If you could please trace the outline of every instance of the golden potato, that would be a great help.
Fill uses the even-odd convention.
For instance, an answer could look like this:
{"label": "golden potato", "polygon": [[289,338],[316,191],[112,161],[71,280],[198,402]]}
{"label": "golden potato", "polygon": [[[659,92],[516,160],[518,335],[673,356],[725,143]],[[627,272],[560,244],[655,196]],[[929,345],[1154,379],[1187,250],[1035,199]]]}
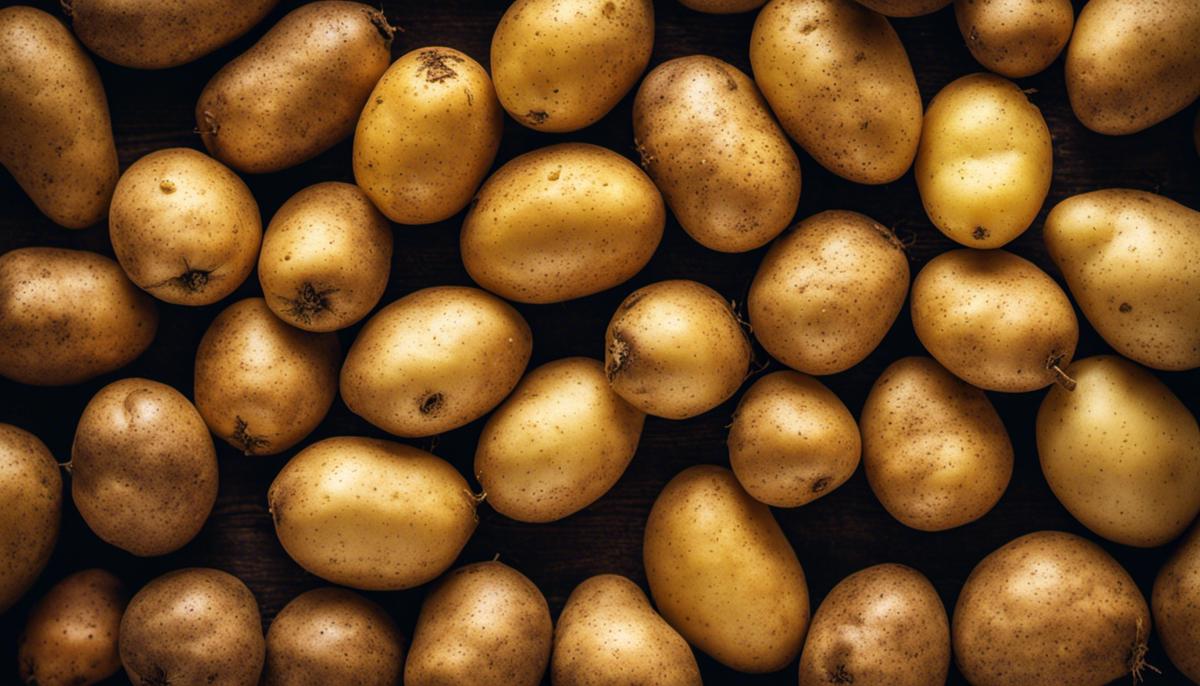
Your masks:
{"label": "golden potato", "polygon": [[691,9],[702,12],[716,14],[727,14],[747,12],[761,7],[767,0],[680,0],[681,4]]}
{"label": "golden potato", "polygon": [[1027,77],[1041,72],[1056,60],[1070,38],[1074,22],[1074,10],[1070,0],[956,0],[954,7],[957,24],[971,54],[984,68],[1010,78]]}
{"label": "golden potato", "polygon": [[932,13],[950,4],[954,0],[856,0],[861,4],[875,11],[890,17],[912,17]]}
{"label": "golden potato", "polygon": [[22,683],[37,686],[86,686],[99,683],[116,674],[121,668],[117,644],[120,621],[128,600],[128,594],[120,580],[105,570],[89,569],[69,575],[51,588],[30,613],[18,645],[18,668]]}
{"label": "golden potato", "polygon": [[1154,582],[1151,602],[1154,620],[1158,626],[1157,633],[1170,660],[1188,679],[1200,683],[1200,652],[1195,649],[1200,643],[1200,526],[1195,526],[1160,570]]}
{"label": "golden potato", "polygon": [[0,511],[0,614],[11,607],[33,584],[49,560],[58,536],[62,505],[62,481],[56,461],[44,444],[34,435],[14,426],[0,423],[0,501],[6,504]]}

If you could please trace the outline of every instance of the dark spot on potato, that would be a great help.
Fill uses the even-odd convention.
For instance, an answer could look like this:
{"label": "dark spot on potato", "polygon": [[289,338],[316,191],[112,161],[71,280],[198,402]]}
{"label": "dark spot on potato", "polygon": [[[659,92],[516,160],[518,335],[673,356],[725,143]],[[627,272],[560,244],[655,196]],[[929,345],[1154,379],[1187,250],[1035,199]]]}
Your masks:
{"label": "dark spot on potato", "polygon": [[171,683],[164,669],[160,665],[155,665],[150,668],[150,672],[140,678],[140,686],[170,686]]}
{"label": "dark spot on potato", "polygon": [[457,73],[450,63],[463,63],[464,59],[456,55],[447,54],[437,50],[423,50],[418,56],[418,61],[420,65],[420,71],[424,72],[427,81],[436,83],[457,77]]}
{"label": "dark spot on potato", "polygon": [[625,334],[619,331],[614,331],[608,345],[608,361],[605,368],[606,376],[610,382],[625,368],[631,355],[632,345]]}
{"label": "dark spot on potato", "polygon": [[421,414],[429,416],[436,416],[444,406],[444,396],[440,393],[434,392],[426,395],[419,403],[419,410]]}
{"label": "dark spot on potato", "polygon": [[813,493],[819,493],[825,490],[829,485],[832,479],[827,476],[822,476],[813,483],[811,489]]}
{"label": "dark spot on potato", "polygon": [[1126,302],[1122,302],[1118,308],[1121,313],[1127,313],[1133,310],[1131,304]]}
{"label": "dark spot on potato", "polygon": [[329,296],[338,292],[338,288],[318,288],[309,282],[305,282],[297,291],[296,296],[292,298],[278,296],[287,306],[288,314],[296,320],[309,325],[317,314],[324,312],[335,313]]}
{"label": "dark spot on potato", "polygon": [[386,44],[390,46],[397,29],[388,22],[382,11],[372,9],[368,11],[372,25],[374,25]]}
{"label": "dark spot on potato", "polygon": [[834,670],[829,673],[827,681],[830,683],[839,684],[850,684],[854,683],[854,678],[846,669],[844,665],[837,665]]}
{"label": "dark spot on potato", "polygon": [[540,125],[549,119],[549,114],[544,111],[530,111],[525,116],[526,121],[534,125]]}
{"label": "dark spot on potato", "polygon": [[981,226],[977,226],[972,233],[972,237],[976,240],[984,240],[989,237],[990,231],[984,227]]}
{"label": "dark spot on potato", "polygon": [[167,282],[174,284],[190,293],[196,293],[201,292],[205,289],[212,278],[212,271],[187,267],[185,263],[185,271],[178,276],[171,279]]}
{"label": "dark spot on potato", "polygon": [[614,15],[616,8],[613,2],[610,1],[605,3],[602,9],[602,13],[606,18],[610,18]]}
{"label": "dark spot on potato", "polygon": [[854,56],[854,62],[859,63],[865,60],[866,56],[864,51],[858,51]]}
{"label": "dark spot on potato", "polygon": [[235,428],[233,433],[229,439],[241,446],[245,455],[252,455],[257,451],[269,446],[269,441],[262,437],[249,434],[248,423],[239,416],[235,417]]}

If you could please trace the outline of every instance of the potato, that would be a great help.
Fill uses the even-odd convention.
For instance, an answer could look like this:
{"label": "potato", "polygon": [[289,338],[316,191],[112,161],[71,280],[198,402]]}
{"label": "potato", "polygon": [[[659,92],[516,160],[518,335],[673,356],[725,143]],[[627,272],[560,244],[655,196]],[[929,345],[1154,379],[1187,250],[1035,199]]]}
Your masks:
{"label": "potato", "polygon": [[151,581],[133,596],[121,620],[118,643],[121,661],[131,681],[144,686],[166,683],[185,686],[211,684],[226,686],[253,686],[258,684],[264,661],[265,646],[258,606],[254,596],[240,579],[223,571],[206,568],[187,568],[170,572]]}
{"label": "potato", "polygon": [[56,461],[44,444],[34,435],[14,426],[0,423],[0,499],[5,505],[0,511],[0,614],[14,605],[33,584],[49,560],[58,536],[62,505],[62,481]]}
{"label": "potato", "polygon": [[804,573],[791,546],[766,506],[748,496],[728,469],[710,465],[696,465],[681,472],[670,481],[656,499],[645,528],[643,556],[650,590],[661,614],[688,641],[723,664],[741,672],[760,673],[780,670],[798,655],[809,620],[809,598]]}
{"label": "potato", "polygon": [[642,684],[655,684],[659,686],[701,686],[701,676],[694,656],[686,641],[653,609],[641,588],[623,576],[605,574],[592,577],[579,584],[568,597],[555,629],[551,673],[553,686],[638,686]]}
{"label": "potato", "polygon": [[634,102],[633,121],[635,140],[645,169],[661,191],[683,229],[704,246],[723,252],[743,252],[763,246],[786,228],[797,211],[801,187],[801,171],[797,157],[752,80],[734,66],[711,56],[696,55],[671,60],[655,68],[641,84]]}
{"label": "potato", "polygon": [[54,16],[32,7],[17,6],[0,9],[0,132],[0,162],[43,214],[66,228],[83,228],[103,220],[120,172],[105,92],[96,69],[69,31]]}
{"label": "potato", "polygon": [[289,326],[274,316],[262,298],[247,298],[228,307],[211,323],[196,351],[194,394],[196,407],[213,433],[247,455],[274,455],[299,443],[320,424],[336,396],[340,347],[335,334],[304,332]]}
{"label": "potato", "polygon": [[602,4],[591,0],[517,0],[503,13],[491,41],[491,69],[501,105],[521,124],[543,132],[570,132],[591,125],[608,113],[632,88],[648,64],[654,40],[654,11],[651,0],[613,0]]}
{"label": "potato", "polygon": [[1158,626],[1158,636],[1171,662],[1188,678],[1195,682],[1200,682],[1200,652],[1195,649],[1200,643],[1200,526],[1195,526],[1159,571],[1154,583],[1151,602],[1154,620]]}
{"label": "potato", "polygon": [[1013,469],[1014,451],[1004,424],[984,392],[960,380],[935,361],[924,357],[905,357],[891,364],[873,384],[862,410],[860,421],[863,444],[863,462],[869,485],[886,510],[904,525],[923,531],[942,531],[978,520],[995,506],[1008,486]]}
{"label": "potato", "polygon": [[767,351],[788,366],[808,374],[823,375],[843,371],[862,361],[878,346],[901,311],[909,288],[910,273],[903,247],[891,230],[863,215],[851,211],[827,210],[805,219],[775,243],[764,258],[751,284],[747,303],[752,332]]}
{"label": "potato", "polygon": [[799,686],[817,686],[830,683],[890,686],[929,686],[946,683],[950,660],[950,628],[945,609],[934,587],[924,575],[914,569],[898,564],[880,564],[857,572],[840,581],[824,599],[813,617],[800,661]]}
{"label": "potato", "polygon": [[404,659],[403,637],[386,611],[376,603],[346,589],[326,587],[312,590],[297,596],[282,609],[271,624],[266,636],[266,670],[264,682],[266,686],[322,686],[328,684],[356,684],[360,686],[394,686],[399,683]]}
{"label": "potato", "polygon": [[121,581],[105,570],[89,569],[69,575],[51,588],[30,613],[18,645],[18,664],[21,683],[39,686],[84,686],[100,683],[121,669],[117,643],[120,621],[128,599],[127,591]]}
{"label": "potato", "polygon": [[1122,135],[1138,132],[1164,120],[1185,108],[1200,95],[1200,41],[1195,40],[1200,31],[1200,4],[1187,0],[1161,0],[1154,2],[1129,2],[1125,0],[1089,0],[1080,13],[1066,54],[1065,71],[1067,94],[1076,117],[1089,129],[1103,134]]}
{"label": "potato", "polygon": [[25,384],[41,386],[73,385],[115,370],[133,361],[151,344],[157,330],[158,316],[152,299],[134,287],[114,260],[91,252],[53,248],[33,247],[14,250],[0,256],[0,341],[0,376]]}
{"label": "potato", "polygon": [[205,305],[217,302],[236,290],[254,269],[263,233],[258,205],[245,183],[227,167],[203,154],[187,148],[171,148],[147,154],[129,167],[119,180],[110,211],[109,234],[117,259],[133,283],[165,302],[186,305]]}
{"label": "potato", "polygon": [[393,237],[390,225],[358,187],[348,183],[326,182],[310,186],[293,195],[275,214],[266,232],[258,259],[258,276],[267,304],[276,315],[293,326],[310,331],[325,332],[345,328],[364,318],[378,303],[385,290],[392,261]]}
{"label": "potato", "polygon": [[318,441],[296,454],[278,474],[268,490],[268,503],[281,544],[291,557],[308,571],[334,583],[364,590],[398,590],[417,586],[432,580],[451,565],[477,526],[476,501],[466,481],[450,464],[431,454],[403,444],[369,438],[339,437]]}
{"label": "potato", "polygon": [[1075,195],[1059,203],[1046,218],[1042,234],[1051,259],[1056,263],[1087,320],[1113,348],[1123,355],[1151,367],[1166,370],[1182,370],[1200,367],[1200,300],[1194,296],[1200,289],[1200,213],[1162,196],[1138,190],[1108,189]]}
{"label": "potato", "polygon": [[614,391],[632,405],[645,413],[672,419],[683,419],[704,413],[720,405],[734,394],[748,375],[752,352],[748,339],[730,305],[721,295],[707,286],[691,280],[666,280],[638,289],[624,299],[608,324],[605,339],[605,373]]}
{"label": "potato", "polygon": [[467,272],[480,286],[512,301],[541,304],[564,301],[603,291],[626,281],[647,264],[661,240],[665,221],[664,201],[651,180],[633,163],[612,151],[589,144],[564,143],[529,152],[509,161],[487,180],[465,218],[460,241],[462,259]]}
{"label": "potato", "polygon": [[370,93],[390,64],[390,48],[394,30],[380,11],[367,4],[337,0],[322,0],[300,6],[285,16],[252,47],[218,71],[203,89],[195,109],[197,129],[210,154],[237,170],[250,173],[274,172],[291,167],[317,156],[351,134]]}
{"label": "potato", "polygon": [[760,378],[743,395],[734,414],[728,437],[730,465],[740,484],[754,499],[778,507],[798,507],[833,491],[850,478],[859,463],[861,444],[858,428],[852,415],[836,395],[813,377],[790,371],[778,371]]}
{"label": "potato", "polygon": [[956,0],[954,7],[958,27],[972,56],[985,68],[1009,78],[1021,78],[1031,76],[1044,70],[1057,59],[1070,38],[1074,21],[1074,10],[1070,0]]}
{"label": "potato", "polygon": [[912,17],[932,13],[950,4],[954,0],[856,0],[861,4],[875,11],[890,17]]}
{"label": "potato", "polygon": [[1090,541],[1068,533],[1041,530],[1015,539],[984,558],[972,571],[960,592],[952,621],[953,652],[959,669],[973,686],[1027,686],[1031,684],[1103,684],[1130,676],[1139,681],[1151,631],[1151,618],[1146,602],[1133,579],[1108,553]]}
{"label": "potato", "polygon": [[728,14],[746,12],[756,9],[763,5],[767,0],[680,0],[681,4],[691,9],[702,12],[716,14]]}
{"label": "potato", "polygon": [[911,302],[912,321],[917,337],[934,358],[962,380],[987,391],[1024,392],[1040,389],[1056,381],[1070,387],[1071,381],[1062,371],[1070,362],[1078,341],[1078,324],[1071,303],[1056,282],[1026,259],[1002,250],[982,251],[959,249],[944,253],[929,261],[914,280]]}
{"label": "potato", "polygon": [[886,19],[848,0],[772,0],[759,14],[752,33],[749,56],[755,80],[786,132],[825,169],[857,183],[884,184],[900,178],[912,164],[921,132],[922,105],[915,78],[903,45]]}
{"label": "potato", "polygon": [[353,147],[353,171],[357,183],[388,218],[401,224],[424,224],[446,220],[466,207],[490,169],[498,150],[505,118],[486,70],[468,55],[448,47],[429,47],[411,51],[396,61],[376,84],[357,123]]}
{"label": "potato", "polygon": [[456,684],[503,684],[507,686],[534,686],[540,684],[550,656],[553,628],[547,602],[538,588],[521,573],[499,562],[494,561],[466,565],[451,572],[425,599],[414,632],[410,655],[405,668],[404,683],[408,686],[438,686]]}
{"label": "potato", "polygon": [[479,439],[474,462],[475,474],[493,508],[506,516],[523,522],[547,522],[557,520],[586,508],[610,490],[624,472],[638,446],[645,415],[627,403],[609,387],[601,362],[589,358],[575,357],[550,362],[530,372],[489,419]]}

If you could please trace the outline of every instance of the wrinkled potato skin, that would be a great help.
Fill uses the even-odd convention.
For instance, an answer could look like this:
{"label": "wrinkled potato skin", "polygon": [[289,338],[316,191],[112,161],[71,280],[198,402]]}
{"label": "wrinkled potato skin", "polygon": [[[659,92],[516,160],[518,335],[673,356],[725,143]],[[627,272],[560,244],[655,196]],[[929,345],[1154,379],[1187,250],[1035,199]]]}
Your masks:
{"label": "wrinkled potato skin", "polygon": [[1160,570],[1154,583],[1151,603],[1158,636],[1171,662],[1192,681],[1200,683],[1200,652],[1195,649],[1200,643],[1200,526],[1195,526]]}
{"label": "wrinkled potato skin", "polygon": [[51,556],[58,536],[62,506],[62,481],[56,461],[44,444],[34,435],[14,426],[0,423],[0,502],[7,503],[0,511],[0,614],[15,604],[36,580]]}
{"label": "wrinkled potato skin", "polygon": [[885,16],[907,18],[932,13],[950,4],[954,0],[856,0],[862,5]]}
{"label": "wrinkled potato skin", "polygon": [[39,386],[62,386],[76,384],[127,365],[147,349],[155,337],[159,317],[152,298],[136,288],[113,260],[92,252],[53,248],[33,247],[14,250],[0,256],[0,341],[0,375],[20,383]]}
{"label": "wrinkled potato skin", "polygon": [[700,465],[686,469],[671,480],[656,499],[646,524],[643,555],[651,594],[662,616],[691,643],[732,669],[753,674],[780,670],[799,654],[809,619],[809,601],[805,576],[794,551],[766,505],[754,500],[743,490],[730,470],[710,465]]}
{"label": "wrinkled potato skin", "polygon": [[786,132],[826,169],[852,182],[881,185],[898,179],[911,167],[921,133],[922,103],[907,53],[887,19],[847,0],[774,0],[759,13],[752,35],[749,54],[755,80]]}
{"label": "wrinkled potato skin", "polygon": [[861,452],[861,439],[854,418],[839,398],[815,378],[792,371],[777,371],[757,380],[742,397],[734,414],[728,437],[730,465],[740,484],[755,499],[775,507],[797,507],[823,496],[842,485],[857,469]]}
{"label": "wrinkled potato skin", "polygon": [[1144,646],[1151,633],[1150,611],[1136,584],[1120,564],[1095,543],[1071,534],[1053,531],[1040,531],[1017,538],[985,557],[970,574],[958,598],[952,621],[953,652],[959,669],[973,686],[1027,686],[1031,684],[1106,684],[1118,678],[1129,678],[1131,653]]}
{"label": "wrinkled potato skin", "polygon": [[800,164],[785,134],[776,123],[753,81],[737,68],[714,57],[697,55],[670,60],[654,69],[641,84],[634,102],[633,121],[634,133],[644,168],[663,194],[679,223],[693,238],[706,247],[723,252],[743,252],[760,247],[785,230],[796,212],[801,190]]}
{"label": "wrinkled potato skin", "polygon": [[0,132],[0,161],[42,213],[64,228],[81,229],[103,220],[119,175],[118,161],[105,92],[94,65],[70,33],[54,16],[32,7],[15,6],[0,10]]}
{"label": "wrinkled potato skin", "polygon": [[807,374],[824,375],[843,371],[859,363],[879,345],[901,311],[909,288],[910,271],[903,247],[892,231],[866,216],[851,211],[829,210],[805,219],[773,245],[764,258],[751,285],[746,305],[753,333],[767,351],[788,366]]}
{"label": "wrinkled potato skin", "polygon": [[1011,479],[1014,460],[1013,446],[1001,419],[984,392],[960,380],[931,358],[905,357],[889,365],[871,388],[859,419],[863,440],[863,462],[869,485],[886,510],[904,525],[923,531],[940,531],[964,525],[985,515],[999,501]]}
{"label": "wrinkled potato skin", "polygon": [[653,609],[641,588],[623,576],[605,574],[592,577],[579,584],[569,595],[555,628],[551,673],[553,686],[640,686],[647,683],[662,686],[701,686],[701,676],[694,656],[686,641]]}
{"label": "wrinkled potato skin", "polygon": [[971,54],[985,68],[1009,78],[1023,78],[1039,73],[1055,61],[1069,40],[1074,22],[1074,10],[1070,0],[956,0],[954,8],[957,24]]}
{"label": "wrinkled potato skin", "polygon": [[526,153],[507,163],[487,180],[464,221],[460,244],[463,263],[468,273],[480,286],[507,299],[527,303],[545,304],[570,300],[606,290],[627,281],[647,264],[662,238],[667,213],[661,196],[651,179],[634,164],[615,152],[590,144],[564,143]]}
{"label": "wrinkled potato skin", "polygon": [[251,48],[218,71],[203,89],[196,107],[197,130],[210,154],[237,170],[249,173],[273,172],[292,167],[313,158],[353,133],[361,111],[376,83],[388,68],[393,30],[380,11],[365,3],[324,0],[304,5],[286,15]]}
{"label": "wrinkled potato skin", "polygon": [[584,509],[609,491],[625,471],[638,446],[645,415],[624,401],[609,385],[600,361],[578,357],[552,361],[530,372],[489,419],[482,432],[475,455],[475,473],[492,507],[505,516],[524,522],[552,522]]}
{"label": "wrinkled potato skin", "polygon": [[121,581],[105,570],[89,569],[68,576],[51,588],[32,610],[19,641],[18,652],[19,675],[22,683],[40,686],[86,686],[103,681],[122,669],[117,646],[120,621],[128,599],[127,591]]}
{"label": "wrinkled potato skin", "polygon": [[1200,367],[1200,299],[1194,296],[1200,291],[1200,213],[1162,196],[1137,190],[1107,189],[1077,195],[1060,202],[1048,215],[1042,233],[1050,256],[1063,274],[1072,295],[1087,319],[1114,349],[1128,358],[1157,369],[1176,371]]}
{"label": "wrinkled potato skin", "polygon": [[714,14],[729,14],[747,12],[758,8],[765,4],[766,0],[680,0],[681,4],[696,11]]}
{"label": "wrinkled potato skin", "polygon": [[632,89],[648,64],[654,42],[654,10],[651,0],[614,0],[602,4],[593,0],[516,0],[502,16],[491,41],[491,69],[500,102],[516,121],[530,128],[546,132],[570,132],[589,126],[603,117]]}

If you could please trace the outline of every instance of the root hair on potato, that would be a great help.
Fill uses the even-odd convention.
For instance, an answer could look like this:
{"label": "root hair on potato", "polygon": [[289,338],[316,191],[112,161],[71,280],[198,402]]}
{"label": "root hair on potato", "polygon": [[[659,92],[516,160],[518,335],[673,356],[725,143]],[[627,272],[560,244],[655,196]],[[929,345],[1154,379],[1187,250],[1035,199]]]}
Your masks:
{"label": "root hair on potato", "polygon": [[1161,670],[1146,661],[1146,656],[1149,651],[1145,628],[1143,620],[1139,617],[1136,623],[1135,638],[1128,661],[1129,671],[1134,685],[1144,682],[1142,672],[1147,669],[1161,675]]}
{"label": "root hair on potato", "polygon": [[247,422],[238,415],[235,419],[235,428],[229,439],[241,446],[245,455],[250,455],[254,454],[259,450],[270,446],[270,441],[266,438],[249,433]]}
{"label": "root hair on potato", "polygon": [[401,28],[391,25],[388,21],[382,7],[377,10],[371,10],[368,12],[371,22],[376,28],[387,45],[390,47],[395,35],[398,30],[403,31]]}
{"label": "root hair on potato", "polygon": [[1061,368],[1060,364],[1065,356],[1061,354],[1052,354],[1047,361],[1046,368],[1055,373],[1055,381],[1067,391],[1074,391],[1077,385],[1076,380],[1071,377]]}

